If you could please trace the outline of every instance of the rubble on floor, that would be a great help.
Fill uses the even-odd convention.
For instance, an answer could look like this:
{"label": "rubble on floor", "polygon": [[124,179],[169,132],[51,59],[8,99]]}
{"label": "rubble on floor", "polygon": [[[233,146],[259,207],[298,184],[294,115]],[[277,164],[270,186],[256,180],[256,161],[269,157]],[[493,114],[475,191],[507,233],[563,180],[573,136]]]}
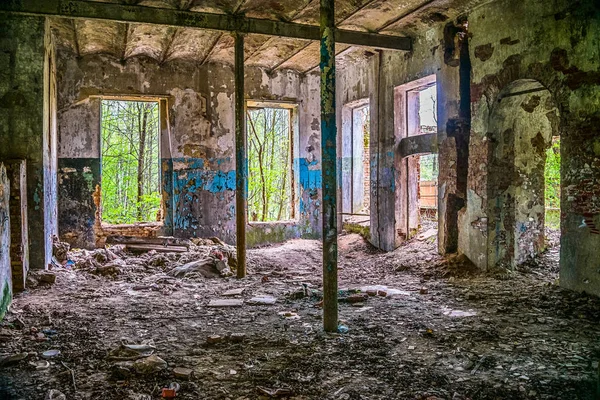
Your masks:
{"label": "rubble on floor", "polygon": [[[552,247],[532,265],[502,277],[472,272],[465,257],[442,258],[436,254],[436,242],[415,238],[391,253],[377,252],[358,235],[340,235],[339,334],[325,334],[321,326],[321,243],[302,239],[249,251],[249,276],[242,280],[222,275],[216,264],[222,262],[235,271],[235,248],[211,240],[190,243],[188,252],[130,254],[121,243],[92,251],[74,250],[67,253],[74,266],[57,266],[48,271],[56,276],[55,284],[42,283],[15,297],[11,310],[0,326],[0,398],[154,399],[170,393],[182,399],[253,399],[257,398],[322,399],[594,399],[600,355],[600,299],[564,290],[557,286],[556,253]],[[168,273],[198,260],[212,260],[211,277],[190,270],[179,277]]]}

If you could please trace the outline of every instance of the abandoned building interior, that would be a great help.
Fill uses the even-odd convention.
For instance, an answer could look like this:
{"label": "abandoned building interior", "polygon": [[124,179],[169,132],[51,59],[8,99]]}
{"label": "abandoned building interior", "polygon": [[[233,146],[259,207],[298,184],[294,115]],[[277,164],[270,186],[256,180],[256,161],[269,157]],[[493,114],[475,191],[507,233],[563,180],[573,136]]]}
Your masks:
{"label": "abandoned building interior", "polygon": [[0,3],[0,399],[419,399],[600,399],[600,2],[589,0],[13,0]]}

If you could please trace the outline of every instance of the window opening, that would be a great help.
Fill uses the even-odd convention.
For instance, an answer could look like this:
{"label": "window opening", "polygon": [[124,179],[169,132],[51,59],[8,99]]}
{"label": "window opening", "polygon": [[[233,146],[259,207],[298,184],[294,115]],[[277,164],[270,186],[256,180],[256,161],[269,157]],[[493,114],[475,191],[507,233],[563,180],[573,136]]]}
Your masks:
{"label": "window opening", "polygon": [[370,225],[370,162],[369,158],[370,128],[370,109],[368,104],[352,108],[348,107],[348,111],[342,114],[349,119],[346,128],[342,130],[342,212],[344,222],[360,224],[366,226]]}
{"label": "window opening", "polygon": [[561,188],[560,175],[560,136],[553,136],[551,145],[546,151],[545,174],[545,223],[546,231],[558,231],[560,228],[560,192]]}
{"label": "window opening", "polygon": [[102,222],[114,224],[126,224],[156,221],[161,206],[159,144],[159,109],[157,101],[139,101],[101,100],[101,152]]}
{"label": "window opening", "polygon": [[295,219],[294,195],[293,190],[293,154],[292,143],[291,110],[286,108],[248,107],[247,115],[248,177],[248,212],[250,221],[257,222],[271,222]]}

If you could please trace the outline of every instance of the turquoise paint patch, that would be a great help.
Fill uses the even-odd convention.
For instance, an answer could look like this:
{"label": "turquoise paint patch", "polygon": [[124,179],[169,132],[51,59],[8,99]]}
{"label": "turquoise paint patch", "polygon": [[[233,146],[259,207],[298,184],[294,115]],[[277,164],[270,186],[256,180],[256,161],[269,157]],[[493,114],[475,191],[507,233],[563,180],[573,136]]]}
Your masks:
{"label": "turquoise paint patch", "polygon": [[321,189],[322,185],[322,175],[320,169],[309,169],[309,165],[310,166],[316,165],[316,162],[310,162],[310,164],[306,158],[299,158],[299,176],[301,188],[305,190],[314,189]]}

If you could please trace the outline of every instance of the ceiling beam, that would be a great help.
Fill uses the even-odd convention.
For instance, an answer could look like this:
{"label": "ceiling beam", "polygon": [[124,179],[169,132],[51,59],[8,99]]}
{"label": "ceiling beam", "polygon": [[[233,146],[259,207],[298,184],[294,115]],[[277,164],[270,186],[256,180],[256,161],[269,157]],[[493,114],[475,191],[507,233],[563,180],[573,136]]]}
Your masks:
{"label": "ceiling beam", "polygon": [[[34,15],[54,16],[68,18],[76,18],[106,20],[119,22],[142,23],[171,26],[268,35],[313,40],[320,40],[320,33],[319,26],[263,19],[249,18],[243,16],[185,11],[181,10],[109,3],[83,1],[79,0],[16,0],[18,1],[0,2],[0,12],[7,12]],[[404,37],[336,29],[336,42],[354,45],[397,50],[411,50],[411,38]]]}
{"label": "ceiling beam", "polygon": [[[338,24],[342,24],[343,23],[368,6],[376,0],[368,0],[363,4],[359,7],[357,8],[351,13],[340,21]],[[311,43],[309,43],[305,46],[304,46],[282,61],[278,63],[275,67],[271,68],[271,72],[275,71],[281,66],[301,52],[305,50]]]}

